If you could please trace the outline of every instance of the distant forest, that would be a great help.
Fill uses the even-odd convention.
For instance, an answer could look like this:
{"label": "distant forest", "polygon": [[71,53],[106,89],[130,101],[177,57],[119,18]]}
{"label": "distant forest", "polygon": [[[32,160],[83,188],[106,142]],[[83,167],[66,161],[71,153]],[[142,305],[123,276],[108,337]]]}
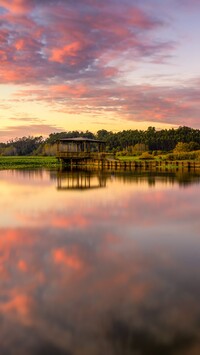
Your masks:
{"label": "distant forest", "polygon": [[45,139],[41,136],[37,137],[27,136],[29,137],[16,138],[5,143],[0,143],[0,155],[4,156],[25,155],[56,155],[56,141],[61,138],[84,137],[106,141],[106,148],[108,152],[126,152],[126,154],[132,154],[139,151],[159,152],[159,151],[168,153],[179,147],[181,149],[185,151],[194,151],[200,149],[200,130],[183,126],[176,129],[167,129],[157,130],[153,127],[150,127],[146,130],[125,130],[115,133],[104,129],[100,130],[95,134],[88,131],[84,132],[74,131],[55,133],[50,134],[48,138]]}

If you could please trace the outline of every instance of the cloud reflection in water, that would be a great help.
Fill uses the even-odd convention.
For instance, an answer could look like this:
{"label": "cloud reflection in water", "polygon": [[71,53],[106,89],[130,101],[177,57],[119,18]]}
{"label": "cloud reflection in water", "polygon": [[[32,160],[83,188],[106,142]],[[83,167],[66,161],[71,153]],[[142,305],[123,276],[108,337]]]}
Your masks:
{"label": "cloud reflection in water", "polygon": [[99,355],[103,353],[110,354],[198,354],[200,350],[199,322],[200,316],[199,298],[200,294],[199,259],[199,209],[200,205],[199,198],[200,186],[197,182],[182,190],[176,179],[156,177],[154,186],[147,183],[147,179],[142,177],[128,178],[107,175],[106,187],[102,189],[79,191],[57,191],[56,186],[56,174],[43,171],[27,175],[21,172],[0,172],[0,190],[4,191],[0,205],[1,224],[0,233],[0,269],[1,281],[0,322],[1,330],[0,334],[1,354],[52,354]]}

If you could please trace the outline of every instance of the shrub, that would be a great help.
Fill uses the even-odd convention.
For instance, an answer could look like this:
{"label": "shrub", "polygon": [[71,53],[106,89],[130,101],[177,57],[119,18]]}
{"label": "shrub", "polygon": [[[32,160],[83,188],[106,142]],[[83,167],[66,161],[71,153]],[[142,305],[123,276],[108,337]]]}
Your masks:
{"label": "shrub", "polygon": [[147,152],[143,152],[140,156],[140,159],[147,160],[154,159],[154,158],[151,154]]}
{"label": "shrub", "polygon": [[191,152],[175,153],[167,154],[164,159],[167,160],[200,160],[200,151],[195,151]]}
{"label": "shrub", "polygon": [[173,152],[176,153],[188,152],[189,151],[189,147],[188,143],[178,142],[176,146],[177,147],[175,147]]}

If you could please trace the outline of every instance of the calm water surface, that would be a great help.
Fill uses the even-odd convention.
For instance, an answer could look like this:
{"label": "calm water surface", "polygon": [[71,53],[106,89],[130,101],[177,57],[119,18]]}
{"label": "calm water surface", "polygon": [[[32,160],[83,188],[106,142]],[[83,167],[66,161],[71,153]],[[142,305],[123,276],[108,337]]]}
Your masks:
{"label": "calm water surface", "polygon": [[200,354],[200,181],[199,175],[165,174],[145,174],[135,173],[102,175],[88,172],[24,171],[0,171],[0,292],[0,355],[119,355],[163,355],[168,354],[195,355]]}

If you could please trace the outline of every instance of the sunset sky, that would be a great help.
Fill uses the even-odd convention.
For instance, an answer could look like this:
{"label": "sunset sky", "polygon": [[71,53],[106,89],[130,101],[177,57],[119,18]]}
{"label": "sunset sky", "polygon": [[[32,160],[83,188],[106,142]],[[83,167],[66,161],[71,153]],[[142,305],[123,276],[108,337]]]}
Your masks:
{"label": "sunset sky", "polygon": [[0,141],[6,141],[12,138],[33,135],[47,136],[51,133],[60,131],[79,130],[97,132],[100,128],[115,131],[126,129],[145,129],[149,126],[160,128],[176,127],[184,125],[200,129],[200,47],[199,43],[200,23],[200,0],[0,0],[0,116],[1,120]]}

